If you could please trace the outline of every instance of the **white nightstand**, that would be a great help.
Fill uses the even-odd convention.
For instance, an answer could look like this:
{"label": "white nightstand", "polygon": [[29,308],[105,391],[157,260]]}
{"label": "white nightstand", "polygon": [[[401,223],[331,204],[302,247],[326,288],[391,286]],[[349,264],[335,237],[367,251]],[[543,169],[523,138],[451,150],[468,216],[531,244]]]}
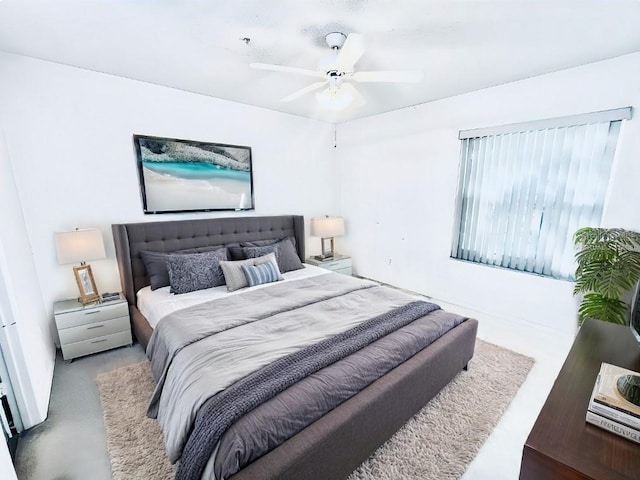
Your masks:
{"label": "white nightstand", "polygon": [[121,295],[119,299],[101,303],[97,302],[83,306],[77,299],[54,302],[54,316],[60,340],[63,358],[67,360],[125,345],[132,345],[132,340],[128,305],[126,300]]}
{"label": "white nightstand", "polygon": [[335,255],[332,259],[323,261],[318,260],[312,257],[307,258],[306,263],[312,265],[316,266],[339,273],[347,275],[352,275],[352,261],[350,257],[341,255]]}

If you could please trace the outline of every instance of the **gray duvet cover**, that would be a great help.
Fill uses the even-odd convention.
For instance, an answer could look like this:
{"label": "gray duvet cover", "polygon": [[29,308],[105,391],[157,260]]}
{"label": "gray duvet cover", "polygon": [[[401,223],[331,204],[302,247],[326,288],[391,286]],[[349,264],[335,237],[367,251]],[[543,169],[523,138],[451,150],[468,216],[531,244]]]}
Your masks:
{"label": "gray duvet cover", "polygon": [[[373,283],[345,276],[331,274],[284,284],[183,310],[160,321],[149,345],[148,352],[158,384],[149,408],[150,416],[156,414],[164,434],[170,461],[179,460],[202,406],[219,392],[270,363],[413,301],[414,297]],[[226,478],[244,465],[268,451],[430,343],[465,319],[456,315],[434,312],[433,318],[424,317],[377,341],[348,357],[320,370],[270,399],[240,419],[221,439],[203,478]]]}

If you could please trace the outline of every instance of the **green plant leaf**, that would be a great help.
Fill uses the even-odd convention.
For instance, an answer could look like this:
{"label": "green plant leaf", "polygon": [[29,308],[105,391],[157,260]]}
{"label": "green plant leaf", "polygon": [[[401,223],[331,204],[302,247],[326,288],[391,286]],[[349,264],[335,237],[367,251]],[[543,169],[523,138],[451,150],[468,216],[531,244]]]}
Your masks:
{"label": "green plant leaf", "polygon": [[601,265],[589,266],[588,269],[582,271],[582,274],[576,278],[576,282],[574,290],[578,293],[589,292],[596,292],[610,298],[620,298],[628,290],[634,287],[636,279],[634,279],[632,273],[633,268],[628,268],[624,265],[605,266],[603,269]]}
{"label": "green plant leaf", "polygon": [[622,301],[614,298],[610,298],[597,294],[586,294],[579,309],[579,325],[587,318],[592,318],[604,321],[623,325],[627,324],[627,316],[628,306]]}
{"label": "green plant leaf", "polygon": [[618,228],[604,228],[584,227],[574,233],[574,243],[578,250],[575,257],[577,266],[575,277],[574,294],[585,294],[579,309],[579,323],[589,317],[621,324],[626,324],[628,307],[621,299],[625,293],[633,288],[640,279],[640,233]]}

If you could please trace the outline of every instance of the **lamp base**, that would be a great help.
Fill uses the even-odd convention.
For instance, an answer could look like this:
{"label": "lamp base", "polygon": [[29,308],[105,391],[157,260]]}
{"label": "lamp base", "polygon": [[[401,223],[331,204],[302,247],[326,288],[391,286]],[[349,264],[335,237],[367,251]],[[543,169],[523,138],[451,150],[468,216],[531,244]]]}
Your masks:
{"label": "lamp base", "polygon": [[328,260],[333,259],[334,255],[334,241],[333,237],[324,238],[324,236],[321,240],[321,255],[314,257],[318,260],[324,261]]}

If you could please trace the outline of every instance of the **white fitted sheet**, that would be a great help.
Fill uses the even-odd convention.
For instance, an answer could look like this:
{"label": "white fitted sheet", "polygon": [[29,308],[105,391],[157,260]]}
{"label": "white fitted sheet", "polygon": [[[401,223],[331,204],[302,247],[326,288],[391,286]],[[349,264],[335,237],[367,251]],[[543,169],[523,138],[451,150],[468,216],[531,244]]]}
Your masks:
{"label": "white fitted sheet", "polygon": [[[282,282],[274,282],[241,289],[228,293],[226,285],[177,295],[170,293],[170,287],[166,286],[152,291],[148,285],[137,292],[137,306],[139,310],[153,328],[166,315],[175,311],[201,303],[230,296],[244,292],[271,286]],[[324,274],[333,273],[325,269],[304,263],[305,268],[288,272],[283,274],[284,282],[306,278]]]}

